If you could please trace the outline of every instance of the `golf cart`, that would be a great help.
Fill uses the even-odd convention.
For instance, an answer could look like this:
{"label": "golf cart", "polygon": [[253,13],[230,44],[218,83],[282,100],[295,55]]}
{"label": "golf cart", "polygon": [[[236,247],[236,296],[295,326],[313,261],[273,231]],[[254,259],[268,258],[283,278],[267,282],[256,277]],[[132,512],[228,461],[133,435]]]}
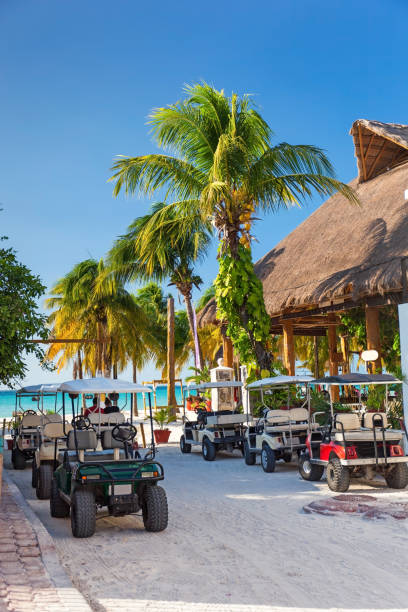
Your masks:
{"label": "golf cart", "polygon": [[[324,385],[328,388],[337,387],[342,391],[346,387],[356,388],[358,396],[357,410],[354,403],[351,411],[345,412],[341,404],[334,404],[330,395],[330,412],[326,423],[320,427],[316,422],[316,417],[323,412],[311,414],[310,395],[309,396],[309,428],[305,451],[301,454],[299,462],[299,471],[302,478],[311,481],[320,480],[326,467],[327,482],[330,489],[337,492],[344,492],[348,490],[351,477],[363,477],[370,480],[376,473],[382,474],[390,488],[403,489],[408,485],[408,458],[404,453],[402,443],[403,431],[389,428],[387,416],[388,408],[388,387],[402,382],[390,375],[376,375],[353,373],[315,379],[312,385]],[[368,412],[363,405],[361,387],[370,387],[374,389],[373,385],[385,385],[385,411]]]}
{"label": "golf cart", "polygon": [[[12,440],[13,440],[11,457],[13,468],[18,470],[25,469],[27,461],[31,461],[39,444],[39,430],[46,422],[50,422],[55,416],[54,414],[46,414],[44,411],[44,397],[50,397],[54,398],[54,412],[56,412],[57,392],[57,385],[47,384],[41,385],[33,385],[24,387],[16,392],[16,401],[14,415],[15,424],[12,430]],[[26,409],[28,399],[31,401],[34,408]]]}
{"label": "golf cart", "polygon": [[[308,429],[309,412],[307,408],[307,384],[314,379],[310,376],[282,376],[262,379],[249,384],[247,388],[251,395],[256,391],[260,392],[263,411],[263,416],[257,420],[250,423],[245,433],[244,448],[244,457],[246,465],[255,465],[257,455],[261,455],[261,464],[264,472],[271,472],[275,470],[276,461],[281,459],[288,463],[292,461],[295,452],[299,455],[302,450],[306,448],[306,440]],[[292,407],[293,390],[306,387],[306,391],[300,407]],[[272,408],[267,404],[270,397],[280,407]],[[283,399],[278,396],[284,391]]]}
{"label": "golf cart", "polygon": [[[71,400],[72,416],[72,429],[65,432],[67,450],[58,453],[57,466],[52,479],[50,502],[50,512],[53,517],[61,518],[71,516],[72,536],[81,538],[93,536],[95,530],[97,508],[107,507],[110,516],[122,516],[142,512],[144,526],[147,531],[163,531],[168,525],[168,510],[165,490],[157,484],[165,478],[162,465],[155,460],[155,451],[150,394],[151,388],[115,379],[96,378],[71,381],[62,384],[59,389],[63,394],[63,415],[65,424],[66,399],[67,394]],[[137,432],[133,422],[132,398],[131,405],[130,421],[102,426],[99,431],[92,425],[89,418],[82,415],[79,406],[79,396],[84,393],[100,394],[119,393],[148,393],[149,401],[151,436],[151,444],[142,457],[143,449],[133,450],[133,441]]]}
{"label": "golf cart", "polygon": [[201,446],[203,457],[206,461],[214,461],[217,451],[226,450],[231,452],[235,449],[239,449],[243,452],[244,428],[243,424],[247,417],[238,411],[238,390],[244,385],[240,381],[223,381],[221,382],[207,382],[187,385],[187,393],[189,397],[191,391],[207,393],[211,389],[213,405],[229,406],[229,409],[217,410],[213,411],[210,400],[198,396],[197,401],[193,406],[193,410],[186,411],[184,404],[183,419],[183,434],[180,439],[180,449],[183,454],[191,453],[192,446]]}

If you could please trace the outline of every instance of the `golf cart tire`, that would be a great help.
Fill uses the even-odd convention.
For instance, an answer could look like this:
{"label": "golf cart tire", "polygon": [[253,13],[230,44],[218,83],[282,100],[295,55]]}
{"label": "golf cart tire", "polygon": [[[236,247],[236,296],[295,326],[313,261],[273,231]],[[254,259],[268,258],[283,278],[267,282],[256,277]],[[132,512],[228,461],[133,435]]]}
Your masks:
{"label": "golf cart tire", "polygon": [[247,440],[245,440],[244,443],[244,456],[245,464],[250,466],[255,464],[256,462],[256,453],[254,453],[250,452],[249,445]]}
{"label": "golf cart tire", "polygon": [[212,443],[208,438],[204,438],[202,444],[202,452],[203,456],[206,461],[214,461],[216,456],[216,449],[215,444]]}
{"label": "golf cart tire", "polygon": [[17,447],[12,450],[12,460],[13,468],[16,470],[21,470],[25,469],[26,465],[26,459],[24,453]]}
{"label": "golf cart tire", "polygon": [[304,480],[309,481],[318,481],[322,478],[324,470],[324,466],[310,463],[308,454],[304,454],[300,456],[299,463],[299,471],[300,475]]}
{"label": "golf cart tire", "polygon": [[335,492],[345,492],[349,489],[350,481],[350,473],[347,467],[342,465],[338,457],[332,457],[329,461],[327,466],[326,475],[328,485],[331,490]]}
{"label": "golf cart tire", "polygon": [[142,507],[143,520],[146,531],[153,532],[157,532],[162,531],[168,527],[168,506],[166,492],[161,486],[148,486],[144,493]]}
{"label": "golf cart tire", "polygon": [[261,453],[261,462],[263,470],[267,473],[271,473],[275,471],[276,459],[275,453],[268,445],[264,443]]}
{"label": "golf cart tire", "polygon": [[51,486],[53,475],[53,470],[50,464],[45,463],[41,464],[37,471],[36,494],[37,498],[41,500],[49,499],[51,492]]}
{"label": "golf cart tire", "polygon": [[183,434],[180,439],[180,449],[182,454],[186,454],[191,453],[191,444],[186,443],[185,437]]}
{"label": "golf cart tire", "polygon": [[71,527],[73,536],[77,538],[85,538],[90,537],[94,534],[96,525],[96,510],[95,497],[93,492],[86,489],[78,489],[72,494],[71,501]]}
{"label": "golf cart tire", "polygon": [[69,516],[70,512],[70,508],[69,504],[62,499],[59,494],[58,485],[57,481],[54,477],[51,484],[50,505],[50,513],[52,517],[59,518],[65,518]]}
{"label": "golf cart tire", "polygon": [[408,465],[405,463],[397,463],[390,467],[384,476],[388,486],[393,489],[404,489],[408,484]]}
{"label": "golf cart tire", "polygon": [[37,484],[38,472],[38,467],[37,469],[35,458],[34,458],[32,462],[32,476],[31,483],[33,488],[36,488]]}

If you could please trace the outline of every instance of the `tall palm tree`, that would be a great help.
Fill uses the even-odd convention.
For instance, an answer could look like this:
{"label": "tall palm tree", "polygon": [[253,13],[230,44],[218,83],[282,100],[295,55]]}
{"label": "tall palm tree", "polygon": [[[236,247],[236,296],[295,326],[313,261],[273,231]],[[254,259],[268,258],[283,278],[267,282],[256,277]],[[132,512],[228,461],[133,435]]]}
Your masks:
{"label": "tall palm tree", "polygon": [[204,257],[211,238],[211,225],[202,220],[178,209],[177,205],[167,205],[163,203],[157,203],[152,206],[151,212],[134,220],[127,232],[116,241],[108,256],[108,260],[114,273],[122,280],[128,281],[141,279],[162,282],[168,279],[171,285],[175,285],[184,300],[192,339],[195,349],[194,353],[196,367],[201,367],[203,360],[197,330],[195,315],[192,304],[192,293],[193,287],[199,288],[202,282],[202,278],[194,273],[194,265]]}
{"label": "tall palm tree", "polygon": [[[307,145],[290,145],[285,142],[272,146],[272,130],[253,105],[249,95],[238,96],[234,93],[230,97],[206,84],[187,86],[185,99],[167,107],[154,109],[149,121],[157,144],[169,152],[120,158],[114,163],[112,180],[116,182],[113,194],[118,195],[122,188],[131,195],[137,191],[150,195],[165,188],[166,197],[176,201],[177,210],[189,212],[214,225],[221,241],[221,251],[234,262],[244,258],[242,247],[250,250],[252,222],[257,211],[274,212],[280,208],[297,205],[315,193],[326,196],[338,191],[352,201],[357,201],[354,193],[348,186],[336,180],[331,162],[320,148]],[[258,363],[262,368],[270,369],[271,358],[264,338],[260,339],[252,330],[251,305],[255,295],[242,288],[241,303],[235,315],[245,333]],[[251,256],[245,255],[245,264],[253,268]],[[265,320],[266,312],[263,300],[259,307]]]}
{"label": "tall palm tree", "polygon": [[[144,311],[119,280],[110,278],[101,283],[99,278],[104,277],[105,267],[103,261],[98,262],[92,259],[88,259],[79,263],[65,276],[58,281],[51,290],[52,297],[46,300],[46,307],[53,311],[49,317],[53,335],[59,339],[78,338],[85,341],[78,345],[74,343],[55,343],[50,346],[47,356],[51,359],[62,353],[57,364],[60,369],[71,359],[75,359],[78,350],[82,349],[84,355],[82,362],[84,369],[94,375],[99,372],[109,376],[113,363],[120,371],[125,368],[130,350],[129,339],[139,339],[144,332],[146,320]],[[143,344],[139,341],[138,348],[142,348]]]}

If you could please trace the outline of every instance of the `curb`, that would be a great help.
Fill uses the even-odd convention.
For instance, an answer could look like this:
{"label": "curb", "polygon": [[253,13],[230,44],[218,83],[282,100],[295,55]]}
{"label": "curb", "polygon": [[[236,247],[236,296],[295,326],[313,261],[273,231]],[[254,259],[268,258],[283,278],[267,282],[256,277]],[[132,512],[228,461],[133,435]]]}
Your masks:
{"label": "curb", "polygon": [[[63,568],[61,564],[52,538],[40,520],[35,513],[30,507],[20,490],[10,477],[5,469],[3,472],[3,479],[6,483],[9,491],[17,505],[21,508],[35,533],[37,537],[39,547],[44,565],[49,575],[50,579],[58,591],[64,590],[64,594],[61,594],[68,604],[68,610],[80,610],[86,612],[91,612],[91,608],[85,598],[73,584],[71,580]],[[67,597],[67,590],[69,590],[69,596]]]}

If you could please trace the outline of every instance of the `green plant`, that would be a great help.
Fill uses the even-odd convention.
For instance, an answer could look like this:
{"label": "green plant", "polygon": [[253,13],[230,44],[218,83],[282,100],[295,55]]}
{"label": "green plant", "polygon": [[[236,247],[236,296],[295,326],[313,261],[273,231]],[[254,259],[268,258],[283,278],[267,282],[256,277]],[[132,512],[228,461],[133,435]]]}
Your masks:
{"label": "green plant", "polygon": [[391,400],[388,407],[387,416],[388,420],[391,425],[391,427],[396,429],[400,429],[400,420],[404,418],[403,408],[403,404],[401,396],[397,395],[395,399]]}
{"label": "green plant", "polygon": [[366,403],[366,409],[370,411],[374,411],[383,412],[385,405],[385,394],[386,390],[385,386],[381,385],[373,385],[368,388]]}
{"label": "green plant", "polygon": [[186,382],[194,382],[195,384],[199,384],[205,382],[210,382],[210,370],[208,366],[204,365],[202,369],[192,366],[187,368],[195,373],[185,378]]}
{"label": "green plant", "polygon": [[[160,430],[162,430],[171,423],[176,421],[176,416],[172,412],[170,407],[162,407],[153,414],[153,419],[158,426]],[[146,417],[145,420],[149,420],[150,417]]]}

